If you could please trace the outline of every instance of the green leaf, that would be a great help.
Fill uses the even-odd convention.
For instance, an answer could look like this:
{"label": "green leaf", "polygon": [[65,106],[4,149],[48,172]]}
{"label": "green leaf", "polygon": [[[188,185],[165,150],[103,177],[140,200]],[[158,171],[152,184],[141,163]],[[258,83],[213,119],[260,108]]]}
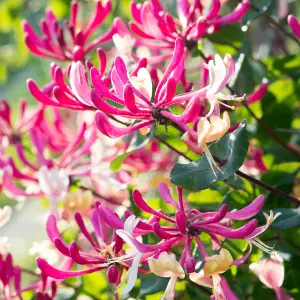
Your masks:
{"label": "green leaf", "polygon": [[209,148],[212,154],[220,159],[221,163],[219,170],[215,170],[215,174],[211,169],[208,161],[206,155],[203,155],[199,160],[186,164],[175,164],[171,172],[171,182],[176,185],[191,191],[197,191],[206,189],[211,186],[215,182],[224,180],[233,175],[235,171],[239,169],[242,165],[246,156],[248,148],[248,139],[246,129],[246,123],[244,120],[237,129],[209,146]]}
{"label": "green leaf", "polygon": [[247,31],[252,21],[256,20],[258,18],[265,13],[268,9],[271,3],[271,0],[254,0],[250,2],[254,8],[250,8],[245,16],[242,21],[242,29],[243,31]]}
{"label": "green leaf", "polygon": [[155,124],[153,124],[151,129],[148,135],[143,135],[138,131],[135,132],[132,136],[131,140],[127,149],[126,152],[121,155],[117,157],[112,161],[110,165],[110,169],[114,172],[118,171],[120,169],[123,162],[130,154],[137,150],[142,148],[148,144],[151,140],[153,137],[155,130]]}
{"label": "green leaf", "polygon": [[299,172],[300,168],[300,163],[296,162],[289,162],[287,163],[283,163],[274,165],[269,171],[269,172],[262,176],[262,181],[265,183],[270,184],[274,187],[277,187],[283,185],[292,183]]}
{"label": "green leaf", "polygon": [[148,276],[141,280],[140,291],[139,296],[148,295],[156,293],[165,289],[168,283],[169,279],[170,278],[163,278],[153,275],[148,275]]}
{"label": "green leaf", "polygon": [[283,214],[276,219],[274,223],[272,223],[272,227],[278,228],[281,229],[288,229],[300,226],[300,207],[296,209],[290,209],[286,208],[278,209],[274,210],[275,213],[281,212]]}

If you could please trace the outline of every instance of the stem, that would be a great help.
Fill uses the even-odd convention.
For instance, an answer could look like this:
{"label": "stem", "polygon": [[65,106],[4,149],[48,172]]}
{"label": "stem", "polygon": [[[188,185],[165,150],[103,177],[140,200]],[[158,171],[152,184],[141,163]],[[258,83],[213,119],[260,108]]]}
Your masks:
{"label": "stem", "polygon": [[98,193],[97,192],[86,187],[81,185],[79,188],[85,191],[90,191],[94,196],[102,199],[112,204],[119,205],[121,204],[112,198],[108,198]]}
{"label": "stem", "polygon": [[235,172],[235,174],[259,186],[260,186],[269,191],[272,193],[287,199],[293,202],[293,203],[300,204],[300,200],[294,197],[279,190],[273,187],[266,184],[261,181],[250,176],[238,170],[238,171]]}
{"label": "stem", "polygon": [[[289,32],[280,24],[273,18],[268,14],[266,12],[263,14],[266,19],[269,23],[275,27],[285,35],[290,38],[293,39],[300,47],[300,42],[293,34]],[[256,11],[259,12],[260,10],[259,8],[252,4],[251,3],[251,8]]]}

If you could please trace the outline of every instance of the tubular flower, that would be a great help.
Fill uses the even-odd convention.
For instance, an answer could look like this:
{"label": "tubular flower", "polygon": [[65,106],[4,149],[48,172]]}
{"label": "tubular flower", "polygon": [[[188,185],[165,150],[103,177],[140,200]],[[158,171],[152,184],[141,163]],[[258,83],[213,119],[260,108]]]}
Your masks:
{"label": "tubular flower", "polygon": [[[233,259],[230,253],[227,249],[222,248],[219,253],[219,254],[208,257],[206,257],[206,262],[203,268],[199,274],[195,273],[191,274],[190,277],[191,280],[201,285],[203,285],[202,281],[210,277],[212,278],[212,283],[213,291],[215,299],[228,299],[222,288],[221,282],[222,280],[219,275],[227,271],[230,267],[232,265]],[[221,297],[218,297],[220,293]]]}
{"label": "tubular flower", "polygon": [[[58,230],[55,215],[50,215],[47,222],[47,233],[52,243],[63,256],[68,257],[75,263],[89,267],[86,269],[75,271],[67,271],[53,267],[47,261],[42,258],[37,258],[37,264],[45,276],[61,280],[95,272],[100,270],[107,269],[111,266],[114,266],[116,258],[122,255],[122,241],[115,234],[111,241],[110,238],[108,229],[109,229],[102,216],[104,214],[114,222],[119,228],[123,228],[123,221],[114,213],[107,208],[103,208],[97,204],[91,215],[91,220],[93,227],[93,233],[90,233],[87,228],[82,217],[79,213],[76,213],[74,217],[77,224],[80,230],[80,234],[81,238],[85,239],[89,246],[80,245],[74,241],[69,245],[64,242]],[[119,267],[114,270],[119,274],[116,278],[114,284],[118,285],[124,267],[128,267],[126,263],[121,262]],[[110,281],[112,281],[112,271],[110,268],[109,275]]]}
{"label": "tubular flower", "polygon": [[[9,253],[8,253],[5,258],[0,252],[0,284],[1,282],[0,289],[1,295],[3,298],[1,299],[12,299],[14,296],[14,292],[18,293],[20,291],[21,285],[20,287],[21,281],[21,271],[20,267],[16,266],[13,265],[13,259],[11,254]],[[12,290],[12,286],[13,288],[15,290]]]}
{"label": "tubular flower", "polygon": [[217,140],[224,136],[230,127],[230,121],[229,116],[227,110],[223,114],[223,120],[221,117],[213,115],[210,118],[210,120],[204,117],[199,119],[197,126],[197,133],[190,130],[183,135],[182,139],[194,152],[199,153],[205,152],[208,161],[212,170],[216,168],[218,169],[218,166],[208,148],[207,143],[209,143]]}
{"label": "tubular flower", "polygon": [[[162,241],[156,245],[146,245],[142,244],[137,240],[135,235],[122,230],[117,230],[117,234],[127,243],[133,247],[137,256],[143,254],[149,257],[148,262],[150,269],[156,274],[160,274],[160,276],[171,276],[170,282],[166,291],[166,295],[171,295],[173,294],[177,278],[181,276],[181,269],[178,264],[173,259],[174,257],[161,253],[165,251],[162,246],[158,250],[157,246],[162,245],[170,247],[176,243],[184,243],[185,245],[179,262],[180,266],[184,266],[187,273],[194,273],[197,260],[192,256],[191,245],[194,238],[199,251],[207,264],[205,268],[207,276],[211,276],[215,269],[217,273],[221,273],[227,270],[231,264],[236,265],[242,264],[250,255],[252,248],[252,243],[256,245],[256,241],[253,242],[253,237],[260,232],[266,229],[268,225],[259,227],[255,219],[248,222],[243,227],[232,229],[232,221],[237,220],[247,220],[258,214],[262,209],[264,202],[264,198],[262,195],[256,198],[251,204],[240,210],[234,210],[229,212],[226,204],[222,205],[217,212],[208,212],[202,213],[194,209],[190,209],[185,206],[182,196],[182,189],[177,188],[179,204],[172,198],[169,190],[165,184],[160,184],[159,191],[164,201],[173,206],[177,211],[174,218],[170,218],[161,211],[152,209],[142,197],[138,190],[133,190],[133,200],[137,207],[143,211],[152,215],[157,220],[152,223],[152,230]],[[211,238],[213,249],[221,249],[220,239],[245,239],[250,245],[249,251],[241,258],[233,260],[230,254],[224,250],[220,252],[220,256],[210,258],[200,238],[201,232],[206,232]],[[159,219],[171,224],[164,227],[159,224]],[[216,286],[220,287],[220,278],[214,282]],[[166,299],[172,299],[171,296],[166,297]]]}
{"label": "tubular flower", "polygon": [[37,125],[38,125],[42,118],[43,114],[43,109],[40,105],[37,109],[28,109],[26,100],[21,100],[19,106],[19,118],[14,123],[12,116],[12,112],[11,108],[9,104],[6,100],[0,100],[0,138],[1,144],[6,147],[11,144],[19,146],[23,135],[27,134],[26,133]]}
{"label": "tubular flower", "polygon": [[[83,65],[80,61],[76,61],[64,72],[59,65],[52,63],[50,68],[51,74],[53,80],[51,84],[41,89],[37,85],[31,78],[27,82],[28,88],[33,97],[43,104],[48,106],[65,108],[73,110],[95,110],[95,106],[91,99],[89,85],[86,80],[86,72]],[[107,81],[104,77],[107,65],[107,59],[103,49],[98,49],[97,54],[100,66],[99,73],[107,85]],[[87,64],[91,69],[92,65],[88,60]]]}
{"label": "tubular flower", "polygon": [[223,16],[219,14],[222,5],[219,0],[212,0],[210,8],[206,2],[204,7],[199,0],[190,1],[186,0],[177,2],[178,19],[174,17],[166,11],[164,9],[159,0],[149,0],[142,4],[138,4],[133,0],[131,4],[131,12],[135,22],[130,23],[131,30],[136,35],[136,46],[145,46],[157,53],[160,52],[150,59],[149,63],[158,63],[170,57],[176,38],[180,37],[184,39],[185,46],[187,51],[193,50],[197,45],[198,40],[202,38],[205,34],[209,34],[218,30],[223,25],[238,22],[246,13],[250,5],[250,0],[245,0],[240,4],[231,12],[227,15]]}
{"label": "tubular flower", "polygon": [[265,286],[274,290],[276,294],[278,300],[292,300],[293,298],[284,291],[281,287],[283,283],[284,279],[284,267],[282,258],[277,254],[273,254],[270,258],[261,260],[257,263],[252,263],[249,267]]}
{"label": "tubular flower", "polygon": [[[184,130],[188,130],[186,124],[195,120],[200,113],[201,108],[200,99],[213,95],[219,96],[221,91],[225,86],[234,71],[234,63],[232,59],[228,54],[223,62],[221,58],[222,67],[214,65],[209,68],[211,75],[211,79],[209,85],[197,91],[176,95],[176,86],[179,81],[184,68],[183,63],[184,45],[182,39],[177,38],[175,47],[172,59],[158,84],[152,98],[152,84],[150,76],[146,69],[140,66],[129,77],[124,61],[120,58],[116,59],[111,75],[113,90],[109,90],[101,78],[101,75],[96,68],[91,68],[91,80],[94,87],[91,96],[93,103],[100,111],[96,113],[95,121],[98,128],[103,134],[112,137],[119,137],[147,127],[156,122],[160,124],[167,125],[171,122],[175,123]],[[141,121],[131,126],[123,128],[117,128],[109,121],[106,114],[116,117],[121,117]],[[171,113],[170,108],[174,105],[182,105],[188,103],[183,113],[179,116]],[[123,106],[123,108],[117,108],[107,103],[105,98]],[[78,82],[73,85],[81,89],[87,82]],[[216,103],[212,101],[211,106],[215,107]],[[75,72],[80,72],[79,67]]]}
{"label": "tubular flower", "polygon": [[76,61],[83,61],[88,53],[96,47],[112,39],[113,35],[118,32],[117,27],[124,27],[123,23],[120,19],[116,19],[112,27],[103,35],[89,42],[91,36],[101,25],[111,11],[111,0],[106,0],[104,1],[96,1],[94,13],[89,22],[86,26],[81,27],[78,20],[78,10],[79,6],[77,1],[72,1],[70,12],[70,19],[64,23],[64,26],[60,26],[58,21],[53,12],[49,8],[46,12],[45,18],[41,19],[40,27],[42,34],[40,38],[32,27],[27,21],[23,21],[24,39],[29,50],[36,55],[62,61],[67,61],[71,60]]}

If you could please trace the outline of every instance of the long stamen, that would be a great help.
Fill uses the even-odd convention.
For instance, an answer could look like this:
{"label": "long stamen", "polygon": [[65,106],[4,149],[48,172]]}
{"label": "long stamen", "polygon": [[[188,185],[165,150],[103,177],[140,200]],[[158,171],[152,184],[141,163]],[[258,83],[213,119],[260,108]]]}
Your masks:
{"label": "long stamen", "polygon": [[219,172],[223,173],[221,169],[219,168],[210,151],[206,144],[203,147],[204,153],[206,154],[207,160],[212,170],[215,177],[216,177],[216,173],[215,170],[219,171]]}
{"label": "long stamen", "polygon": [[231,105],[226,104],[223,102],[218,100],[219,103],[224,106],[232,110],[235,110],[235,107],[233,106],[229,106]]}
{"label": "long stamen", "polygon": [[262,242],[260,239],[256,238],[249,239],[251,240],[251,241],[254,245],[270,255],[273,253],[274,253],[274,247],[271,247]]}

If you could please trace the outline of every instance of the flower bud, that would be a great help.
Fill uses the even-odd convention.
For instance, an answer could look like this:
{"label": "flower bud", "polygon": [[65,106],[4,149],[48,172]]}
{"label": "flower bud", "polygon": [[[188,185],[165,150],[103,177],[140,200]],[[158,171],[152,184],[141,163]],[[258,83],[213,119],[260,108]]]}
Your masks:
{"label": "flower bud", "polygon": [[180,232],[183,234],[186,234],[186,219],[184,213],[180,211],[179,211],[177,212],[176,213],[176,223]]}
{"label": "flower bud", "polygon": [[188,274],[195,272],[195,267],[197,262],[195,258],[191,257],[190,257],[187,259],[186,260],[184,264],[185,269]]}
{"label": "flower bud", "polygon": [[116,266],[115,265],[111,265],[108,269],[107,272],[107,276],[109,283],[113,284],[117,282],[118,276],[118,270]]}

